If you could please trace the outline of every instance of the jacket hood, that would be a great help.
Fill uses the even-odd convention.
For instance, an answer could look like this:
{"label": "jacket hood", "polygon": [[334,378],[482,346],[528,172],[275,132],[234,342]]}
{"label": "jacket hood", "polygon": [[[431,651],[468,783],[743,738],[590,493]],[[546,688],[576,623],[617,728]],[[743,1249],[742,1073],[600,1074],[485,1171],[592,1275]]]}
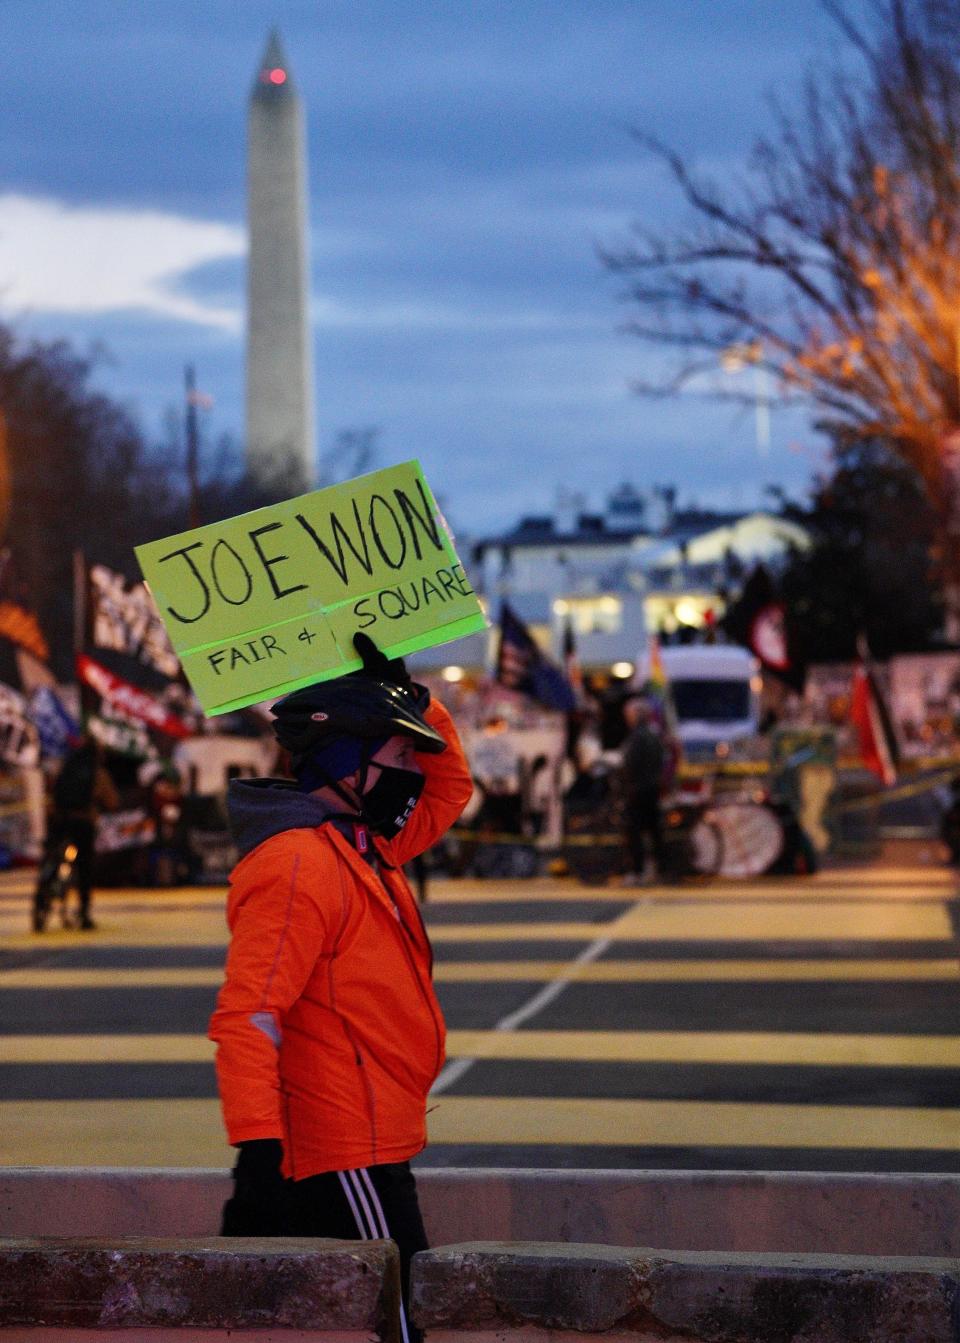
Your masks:
{"label": "jacket hood", "polygon": [[231,780],[228,788],[227,803],[230,828],[241,859],[271,836],[285,831],[302,828],[314,829],[334,814],[328,806],[311,795],[301,792],[296,784],[286,780],[271,778]]}

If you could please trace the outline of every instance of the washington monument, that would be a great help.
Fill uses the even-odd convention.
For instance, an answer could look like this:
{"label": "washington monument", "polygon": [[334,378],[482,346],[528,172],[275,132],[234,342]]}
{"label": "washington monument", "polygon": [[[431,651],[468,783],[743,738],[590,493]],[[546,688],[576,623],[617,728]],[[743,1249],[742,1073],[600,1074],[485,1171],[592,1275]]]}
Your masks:
{"label": "washington monument", "polygon": [[302,106],[276,31],[270,34],[250,99],[248,153],[248,222],[249,232],[246,395],[247,461],[252,472],[264,482],[296,469],[306,487],[314,485],[316,448],[314,435],[312,355],[308,316],[306,151]]}

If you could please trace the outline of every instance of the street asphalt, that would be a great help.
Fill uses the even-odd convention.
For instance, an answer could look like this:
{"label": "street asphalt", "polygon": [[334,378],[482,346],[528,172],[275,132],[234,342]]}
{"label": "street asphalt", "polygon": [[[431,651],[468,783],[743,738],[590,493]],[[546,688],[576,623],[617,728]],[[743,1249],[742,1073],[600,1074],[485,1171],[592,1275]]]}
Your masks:
{"label": "street asphalt", "polygon": [[[417,1161],[423,1165],[935,1171],[960,1171],[960,978],[958,902],[951,873],[935,866],[830,870],[815,877],[644,889],[586,888],[566,879],[435,881],[424,912],[435,943],[437,987],[450,1030],[448,1062],[431,1101],[429,1146]],[[29,933],[30,875],[11,872],[0,877],[0,1164],[226,1166],[232,1160],[220,1127],[207,1024],[219,983],[226,943],[223,889],[103,891],[96,898],[97,931]]]}

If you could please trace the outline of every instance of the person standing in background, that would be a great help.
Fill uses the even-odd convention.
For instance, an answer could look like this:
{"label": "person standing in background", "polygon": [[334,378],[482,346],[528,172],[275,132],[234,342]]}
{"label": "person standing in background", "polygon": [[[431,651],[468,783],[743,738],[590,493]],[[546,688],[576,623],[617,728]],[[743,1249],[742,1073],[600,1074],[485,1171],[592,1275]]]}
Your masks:
{"label": "person standing in background", "polygon": [[633,697],[624,704],[623,712],[628,734],[623,747],[622,772],[624,795],[624,829],[631,867],[623,882],[629,885],[640,885],[657,878],[662,871],[663,849],[660,809],[660,797],[666,759],[664,744],[655,727],[655,716],[650,702],[642,697]]}

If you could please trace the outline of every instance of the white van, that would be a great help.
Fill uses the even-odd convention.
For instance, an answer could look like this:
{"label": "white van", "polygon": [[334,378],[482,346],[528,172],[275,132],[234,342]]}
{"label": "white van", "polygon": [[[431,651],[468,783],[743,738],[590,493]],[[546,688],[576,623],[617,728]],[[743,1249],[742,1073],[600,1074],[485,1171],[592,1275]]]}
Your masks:
{"label": "white van", "polygon": [[[744,648],[728,645],[682,645],[662,648],[661,656],[676,710],[679,736],[687,753],[714,752],[718,744],[731,743],[755,735],[759,726],[761,684],[757,660]],[[639,661],[635,683],[639,688],[647,681],[649,658],[645,653]]]}

